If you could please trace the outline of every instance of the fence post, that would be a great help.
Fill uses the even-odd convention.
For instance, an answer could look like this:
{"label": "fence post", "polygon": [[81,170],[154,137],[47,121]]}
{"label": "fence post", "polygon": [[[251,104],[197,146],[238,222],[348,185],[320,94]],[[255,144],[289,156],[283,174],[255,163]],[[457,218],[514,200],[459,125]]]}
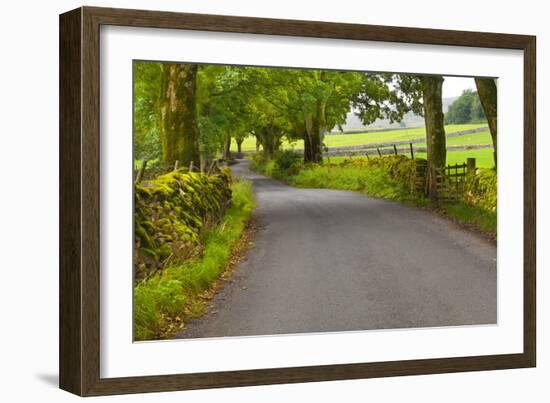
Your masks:
{"label": "fence post", "polygon": [[380,151],[379,147],[377,147],[377,150],[379,157],[382,157],[382,155]]}
{"label": "fence post", "polygon": [[413,143],[411,143],[413,142],[409,143],[411,156],[411,159],[415,159],[414,158]]}
{"label": "fence post", "polygon": [[455,184],[455,201],[458,201],[459,199],[459,190],[458,171],[458,163],[455,163],[455,178],[454,176]]}
{"label": "fence post", "polygon": [[207,173],[207,176],[210,176],[214,168],[214,166],[217,166],[218,162],[218,161],[219,160],[215,159],[210,166],[210,167]]}
{"label": "fence post", "polygon": [[467,157],[467,173],[471,173],[475,172],[476,168],[476,158],[469,157],[468,159]]}
{"label": "fence post", "polygon": [[177,170],[179,165],[179,161],[177,159],[174,164],[174,169],[172,170],[176,171]]}
{"label": "fence post", "polygon": [[140,183],[143,177],[145,169],[146,169],[147,161],[147,159],[143,159],[141,163],[141,165],[138,171],[135,181],[136,184]]}
{"label": "fence post", "polygon": [[397,157],[398,154],[396,144],[393,144],[394,152],[394,153]]}

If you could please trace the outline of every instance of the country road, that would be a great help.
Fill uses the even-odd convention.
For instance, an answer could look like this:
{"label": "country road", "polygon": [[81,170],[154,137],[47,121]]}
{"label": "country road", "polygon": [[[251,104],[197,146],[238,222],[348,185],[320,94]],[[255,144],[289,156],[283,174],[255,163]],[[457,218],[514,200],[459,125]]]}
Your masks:
{"label": "country road", "polygon": [[190,323],[177,337],[186,338],[276,334],[479,324],[495,324],[497,319],[497,296],[496,245],[429,212],[392,202],[372,198],[353,192],[319,189],[298,189],[251,172],[244,160],[233,167],[234,174],[245,177],[253,182],[259,207],[253,214],[261,228],[256,234],[255,245],[248,253],[248,258],[237,266],[232,279],[216,294],[206,315]]}

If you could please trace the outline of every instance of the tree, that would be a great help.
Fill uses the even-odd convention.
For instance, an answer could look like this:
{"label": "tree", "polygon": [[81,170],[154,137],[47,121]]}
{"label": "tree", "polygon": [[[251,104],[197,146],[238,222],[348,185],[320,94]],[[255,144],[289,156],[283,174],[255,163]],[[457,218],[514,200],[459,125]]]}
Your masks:
{"label": "tree", "polygon": [[445,167],[446,161],[446,141],[442,100],[442,85],[444,80],[442,76],[420,76],[421,81],[427,142],[428,168],[428,191],[430,199],[434,202],[437,198],[437,171]]}
{"label": "tree", "polygon": [[134,158],[137,160],[146,160],[152,163],[159,163],[162,159],[162,150],[159,135],[159,121],[160,117],[159,108],[159,92],[161,77],[161,72],[160,63],[140,62],[135,62],[133,66],[134,76],[134,102],[133,106],[134,110]]}
{"label": "tree", "polygon": [[161,63],[162,78],[159,104],[160,108],[160,137],[163,155],[163,161],[166,166],[171,166],[177,161],[182,165],[187,165],[191,162],[199,161],[199,130],[197,122],[196,108],[197,64],[191,64]]}
{"label": "tree", "polygon": [[356,110],[356,114],[361,120],[364,125],[368,125],[379,119],[388,119],[392,122],[401,122],[405,113],[411,110],[417,111],[421,110],[420,93],[417,89],[412,87],[410,81],[412,76],[404,75],[397,75],[386,73],[375,74],[373,73],[364,73],[362,77],[361,87],[353,99],[353,105]]}
{"label": "tree", "polygon": [[477,92],[467,89],[450,105],[446,114],[445,115],[445,122],[448,124],[461,124],[473,122],[485,119],[485,116]]}
{"label": "tree", "polygon": [[255,135],[257,142],[257,152],[260,144],[266,158],[272,158],[280,146],[282,137],[291,132],[290,119],[290,107],[288,97],[288,93],[292,80],[291,76],[285,77],[281,74],[283,70],[290,73],[297,70],[245,67],[240,70],[241,79],[237,90],[240,95],[242,118],[240,128],[237,132]]}
{"label": "tree", "polygon": [[246,68],[233,66],[201,66],[199,70],[198,89],[198,107],[199,123],[201,134],[201,151],[204,155],[204,159],[208,159],[217,153],[221,151],[223,159],[230,159],[231,138],[243,138],[241,134],[250,131],[250,120],[247,110],[247,105],[250,101],[249,96],[250,91],[246,88],[248,78],[246,72]]}
{"label": "tree", "polygon": [[474,78],[479,96],[489,127],[492,139],[494,150],[494,157],[495,169],[497,166],[497,89],[495,80],[491,78]]}
{"label": "tree", "polygon": [[298,90],[302,93],[301,100],[302,121],[295,119],[297,132],[302,131],[304,140],[304,161],[317,163],[322,162],[322,157],[325,135],[336,126],[340,126],[345,123],[349,111],[361,88],[365,75],[357,72],[318,70],[307,70],[302,73],[305,77],[302,81],[303,87]]}
{"label": "tree", "polygon": [[398,74],[391,77],[393,89],[391,98],[393,102],[397,118],[410,111],[424,117],[426,133],[428,172],[427,171],[428,195],[433,202],[437,202],[437,181],[436,174],[438,170],[445,167],[446,161],[446,137],[445,133],[442,94],[443,76],[427,76],[408,74]]}
{"label": "tree", "polygon": [[322,162],[323,143],[325,134],[337,125],[344,123],[354,96],[359,89],[361,81],[361,73],[323,70],[275,69],[270,69],[265,71],[267,77],[261,81],[263,88],[260,92],[268,103],[274,107],[277,112],[288,123],[288,127],[283,127],[283,134],[291,141],[299,139],[304,139],[304,162]]}
{"label": "tree", "polygon": [[234,138],[237,145],[237,151],[239,154],[242,153],[242,144],[246,138],[250,134],[243,130],[238,132],[237,132]]}

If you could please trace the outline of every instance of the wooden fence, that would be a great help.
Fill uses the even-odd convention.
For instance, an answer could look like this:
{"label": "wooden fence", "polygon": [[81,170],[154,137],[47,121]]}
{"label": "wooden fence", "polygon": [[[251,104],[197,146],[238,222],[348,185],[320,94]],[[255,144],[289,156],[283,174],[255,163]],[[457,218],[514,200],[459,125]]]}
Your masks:
{"label": "wooden fence", "polygon": [[[395,153],[404,154],[409,154],[413,148],[413,144],[425,143],[426,139],[425,136],[416,138],[391,142],[372,143],[349,146],[325,147],[322,154],[329,157],[336,156],[355,156],[386,155]],[[486,126],[482,127],[454,132],[445,134],[447,138],[457,137],[485,131],[489,129]],[[485,148],[489,148],[494,147],[490,144],[484,145],[467,145],[449,146],[448,150],[465,150]],[[414,152],[426,153],[426,146],[422,145],[414,148]],[[299,154],[303,152],[302,148],[291,149]],[[256,152],[253,150],[244,150],[243,154]],[[345,134],[340,135],[345,137]]]}
{"label": "wooden fence", "polygon": [[[146,179],[145,177],[148,161],[145,159],[141,161],[140,166],[138,170],[134,172],[134,183],[138,184],[143,180],[173,171],[175,171],[182,167],[180,165],[178,160],[176,160],[173,167],[171,165],[170,167],[158,168],[153,171],[148,171],[148,176]],[[187,172],[201,172],[205,173],[209,176],[213,173],[219,170],[221,162],[217,158],[209,162],[205,163],[203,169],[201,170],[200,166],[195,165],[193,161],[190,162]]]}
{"label": "wooden fence", "polygon": [[458,202],[463,200],[467,176],[469,172],[474,172],[476,168],[476,158],[468,158],[466,163],[460,164],[448,165],[442,168],[436,169],[436,188],[437,200],[445,202]]}

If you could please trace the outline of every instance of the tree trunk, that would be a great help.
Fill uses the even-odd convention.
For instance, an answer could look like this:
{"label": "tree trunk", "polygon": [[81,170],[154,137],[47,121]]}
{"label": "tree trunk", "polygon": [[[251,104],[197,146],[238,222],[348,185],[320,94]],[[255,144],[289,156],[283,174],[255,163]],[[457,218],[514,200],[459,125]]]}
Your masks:
{"label": "tree trunk", "polygon": [[264,135],[262,141],[263,151],[266,158],[271,159],[273,158],[274,154],[274,146],[273,142],[274,140],[272,136],[271,130],[269,128],[265,128],[263,133]]}
{"label": "tree trunk", "polygon": [[161,64],[163,75],[160,102],[160,134],[164,164],[172,167],[177,159],[181,164],[187,166],[190,162],[199,160],[199,131],[196,118],[196,101],[195,96],[197,72],[197,65],[183,64]]}
{"label": "tree trunk", "polygon": [[239,154],[242,153],[242,144],[244,140],[243,138],[237,138],[236,141],[237,145],[237,149]]}
{"label": "tree trunk", "polygon": [[444,118],[442,100],[442,91],[443,77],[439,76],[421,76],[426,134],[428,169],[428,194],[433,203],[437,201],[437,183],[436,174],[437,170],[445,167],[446,161],[446,141],[444,125]]}
{"label": "tree trunk", "polygon": [[323,125],[324,120],[320,120],[318,116],[307,115],[305,119],[304,140],[304,163],[322,163],[321,135],[322,129],[321,125]]}
{"label": "tree trunk", "polygon": [[204,152],[200,152],[199,159],[199,168],[201,173],[204,173],[209,162],[209,159],[206,153]]}
{"label": "tree trunk", "polygon": [[322,163],[323,159],[323,144],[325,135],[327,130],[326,123],[326,101],[318,101],[317,108],[317,123],[316,127],[317,133],[317,145],[315,159],[315,163]]}
{"label": "tree trunk", "polygon": [[475,78],[477,90],[489,127],[492,139],[494,150],[494,157],[495,169],[497,166],[497,87],[494,79],[490,78]]}
{"label": "tree trunk", "polygon": [[314,155],[312,145],[313,120],[312,114],[307,114],[304,120],[303,136],[304,138],[304,162],[307,163],[313,162]]}
{"label": "tree trunk", "polygon": [[231,136],[227,134],[224,140],[223,157],[223,159],[226,160],[226,161],[230,159],[230,154],[231,140]]}
{"label": "tree trunk", "polygon": [[[279,148],[281,135],[276,127],[271,125],[267,125],[267,126],[258,131],[259,136],[257,138],[261,144],[263,149],[264,156],[269,159],[272,159]],[[257,144],[257,151],[258,149],[258,142]]]}
{"label": "tree trunk", "polygon": [[304,129],[303,133],[304,143],[304,163],[312,162],[313,160],[313,156],[311,148],[311,140],[310,135],[308,131]]}

